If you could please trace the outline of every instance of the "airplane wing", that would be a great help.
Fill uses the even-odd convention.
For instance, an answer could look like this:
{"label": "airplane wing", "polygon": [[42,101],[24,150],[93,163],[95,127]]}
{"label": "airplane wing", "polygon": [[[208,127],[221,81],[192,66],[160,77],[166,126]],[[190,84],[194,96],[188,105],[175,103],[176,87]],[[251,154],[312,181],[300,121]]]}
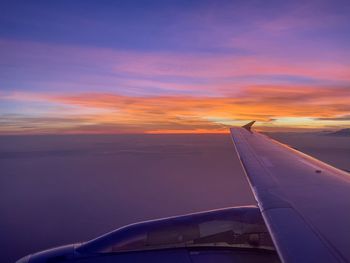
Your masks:
{"label": "airplane wing", "polygon": [[331,263],[336,262],[350,262],[350,174],[335,168],[250,129],[254,121],[240,128],[231,128],[231,134],[233,141],[266,224],[282,261],[286,263],[323,262]]}

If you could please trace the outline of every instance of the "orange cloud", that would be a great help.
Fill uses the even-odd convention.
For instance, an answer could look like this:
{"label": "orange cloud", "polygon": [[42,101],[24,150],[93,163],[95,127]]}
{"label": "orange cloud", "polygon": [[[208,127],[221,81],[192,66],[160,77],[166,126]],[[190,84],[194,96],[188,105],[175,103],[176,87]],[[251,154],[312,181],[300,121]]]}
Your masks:
{"label": "orange cloud", "polygon": [[[114,94],[92,93],[56,96],[50,95],[39,95],[36,100],[59,104],[63,107],[73,107],[79,109],[76,114],[67,109],[67,113],[61,110],[48,116],[40,116],[35,118],[21,117],[9,117],[1,129],[2,133],[14,130],[20,131],[21,127],[33,127],[25,130],[35,132],[36,130],[54,132],[87,133],[177,133],[195,132],[199,133],[216,132],[227,132],[227,128],[232,125],[241,124],[249,120],[258,120],[262,126],[273,126],[274,120],[289,118],[289,121],[284,124],[290,127],[307,127],[320,128],[326,126],[326,120],[339,118],[346,125],[350,125],[349,120],[342,120],[341,116],[348,116],[350,112],[350,88],[289,87],[255,86],[242,90],[233,97],[201,97],[179,96],[137,97],[123,96]],[[24,94],[17,94],[17,96],[7,96],[13,99],[25,100]],[[35,100],[35,96],[32,94],[27,98],[31,101]],[[309,123],[305,126],[305,117]]]}
{"label": "orange cloud", "polygon": [[[110,94],[89,93],[72,96],[64,96],[51,98],[54,100],[64,103],[86,107],[103,108],[114,109],[126,113],[143,113],[159,115],[172,113],[179,115],[195,114],[196,112],[219,113],[229,116],[252,115],[248,117],[254,117],[261,110],[266,110],[267,115],[272,116],[323,116],[332,115],[341,111],[345,113],[349,110],[348,101],[350,94],[349,88],[287,87],[255,86],[243,90],[234,97],[220,97],[216,98],[208,97],[174,96],[140,97],[132,97]],[[316,107],[318,111],[314,111]]]}

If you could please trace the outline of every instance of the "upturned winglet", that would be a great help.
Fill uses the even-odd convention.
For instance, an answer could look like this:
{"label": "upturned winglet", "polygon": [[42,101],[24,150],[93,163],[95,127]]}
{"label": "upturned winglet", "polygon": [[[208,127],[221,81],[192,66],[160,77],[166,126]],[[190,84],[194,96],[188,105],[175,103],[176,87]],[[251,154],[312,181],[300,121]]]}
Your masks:
{"label": "upturned winglet", "polygon": [[255,122],[256,121],[252,121],[242,126],[242,128],[244,128],[249,131],[251,131],[251,129],[253,125]]}

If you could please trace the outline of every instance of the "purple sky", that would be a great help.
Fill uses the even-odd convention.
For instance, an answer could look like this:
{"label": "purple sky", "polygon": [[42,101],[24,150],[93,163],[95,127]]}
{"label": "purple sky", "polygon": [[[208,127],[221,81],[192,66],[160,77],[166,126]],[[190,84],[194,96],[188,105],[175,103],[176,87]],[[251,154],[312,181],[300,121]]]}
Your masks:
{"label": "purple sky", "polygon": [[[350,125],[350,107],[346,101],[350,101],[350,1],[180,1],[2,1],[0,10],[0,103],[1,133],[86,132],[223,131],[229,125],[239,124],[254,118],[260,121],[260,125],[270,127],[324,128]],[[183,98],[189,100],[188,104],[182,104]]]}

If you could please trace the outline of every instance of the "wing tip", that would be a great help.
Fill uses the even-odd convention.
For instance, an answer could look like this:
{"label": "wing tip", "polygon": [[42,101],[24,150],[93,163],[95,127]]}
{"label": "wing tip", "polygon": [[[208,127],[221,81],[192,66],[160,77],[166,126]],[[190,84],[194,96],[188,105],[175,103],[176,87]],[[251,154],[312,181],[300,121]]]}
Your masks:
{"label": "wing tip", "polygon": [[244,128],[249,131],[251,131],[252,126],[253,126],[256,121],[254,121],[256,120],[252,121],[242,126],[242,128]]}

